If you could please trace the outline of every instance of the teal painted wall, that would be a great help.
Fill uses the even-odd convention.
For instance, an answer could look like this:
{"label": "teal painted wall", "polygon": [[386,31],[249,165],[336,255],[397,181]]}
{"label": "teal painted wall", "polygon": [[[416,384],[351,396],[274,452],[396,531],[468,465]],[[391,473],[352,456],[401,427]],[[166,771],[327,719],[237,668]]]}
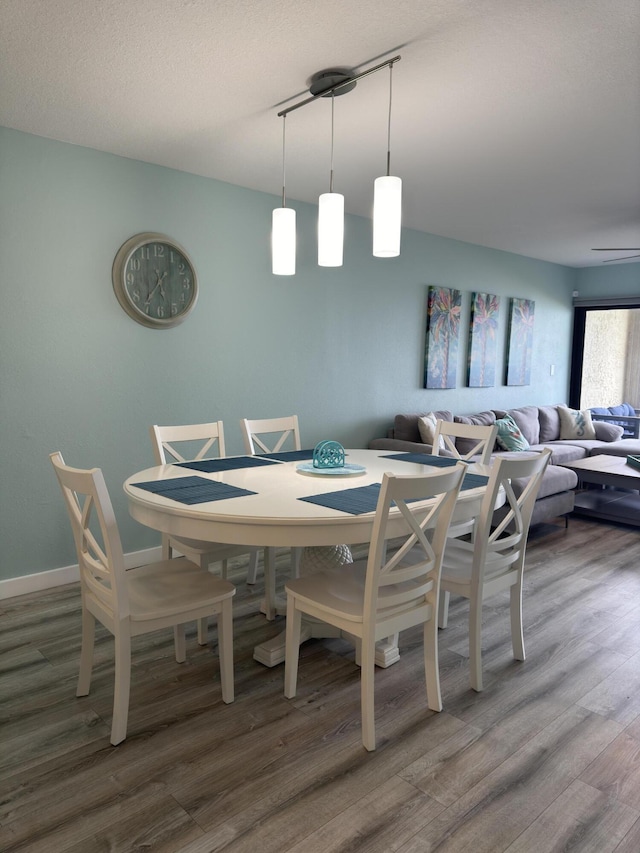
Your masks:
{"label": "teal painted wall", "polygon": [[630,296],[640,297],[640,262],[629,262],[631,263],[602,264],[577,270],[576,289],[580,298]]}
{"label": "teal painted wall", "polygon": [[[335,270],[319,269],[315,262],[315,207],[297,203],[299,244],[298,274],[290,279],[270,275],[269,244],[270,215],[277,197],[102,153],[0,128],[0,266],[3,296],[0,317],[0,395],[2,488],[0,494],[1,578],[11,578],[75,563],[70,530],[48,455],[59,448],[70,465],[103,467],[120,523],[125,552],[157,544],[160,537],[130,520],[121,487],[127,475],[154,464],[148,436],[149,424],[224,420],[228,453],[242,452],[238,419],[298,413],[305,445],[332,437],[349,446],[366,446],[371,438],[385,434],[395,413],[445,408],[458,412],[566,401],[575,270],[412,231],[404,231],[401,258],[380,261],[370,256],[371,222],[357,217],[347,217],[345,267]],[[470,294],[475,289],[503,296],[498,354],[504,360],[508,296],[527,297],[536,301],[534,361],[531,386],[465,389],[466,335],[461,341],[457,390],[427,391],[421,388],[427,289],[430,284],[459,288],[463,293],[463,327],[468,322]],[[199,271],[200,295],[195,313],[181,326],[159,332],[134,323],[119,306],[111,286],[111,264],[124,240],[144,230],[167,233],[186,247]]]}

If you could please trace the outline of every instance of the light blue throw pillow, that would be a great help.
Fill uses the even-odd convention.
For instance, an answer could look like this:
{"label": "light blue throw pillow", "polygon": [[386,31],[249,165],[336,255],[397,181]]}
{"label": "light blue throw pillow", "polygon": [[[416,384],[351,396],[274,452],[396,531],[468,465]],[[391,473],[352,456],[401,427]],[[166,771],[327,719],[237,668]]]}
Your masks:
{"label": "light blue throw pillow", "polygon": [[506,415],[496,421],[498,428],[496,440],[499,446],[505,450],[510,451],[522,451],[527,450],[531,447],[529,443],[514,420],[510,415]]}

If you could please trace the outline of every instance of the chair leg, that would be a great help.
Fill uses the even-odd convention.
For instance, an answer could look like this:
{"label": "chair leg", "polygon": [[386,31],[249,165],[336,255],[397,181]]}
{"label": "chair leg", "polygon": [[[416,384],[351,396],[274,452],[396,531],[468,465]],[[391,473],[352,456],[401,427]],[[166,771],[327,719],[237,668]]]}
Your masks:
{"label": "chair leg", "polygon": [[301,611],[296,608],[294,597],[288,594],[287,599],[286,632],[285,659],[285,698],[294,698],[296,694],[298,665],[301,628]]}
{"label": "chair leg", "polygon": [[[197,620],[197,639],[198,645],[203,646],[208,645],[209,640],[208,621],[207,616]],[[210,571],[210,565],[206,559],[206,555],[202,555],[200,562],[200,567],[205,571]],[[226,560],[222,562],[222,577],[226,579],[227,564],[226,566]],[[176,660],[183,663],[186,658],[186,650],[180,660],[177,656],[177,636],[176,639]],[[182,643],[184,648],[184,626]],[[175,636],[175,628],[174,630],[174,638]]]}
{"label": "chair leg", "polygon": [[258,551],[257,549],[250,554],[249,559],[247,570],[247,576],[246,583],[251,585],[256,583],[257,578],[258,566]]}
{"label": "chair leg", "polygon": [[291,549],[291,577],[295,579],[300,576],[300,566],[302,555],[304,549],[300,547],[295,547]]}
{"label": "chair leg", "polygon": [[82,634],[79,673],[76,696],[85,696],[89,694],[92,672],[95,632],[95,618],[83,605],[82,612]]}
{"label": "chair leg", "polygon": [[166,534],[163,534],[162,539],[162,559],[167,560],[171,559],[173,553],[169,538]]}
{"label": "chair leg", "polygon": [[[184,663],[186,659],[186,651],[185,628],[184,624],[174,625],[174,636],[175,658],[177,663]],[[206,619],[204,621],[206,627]]]}
{"label": "chair leg", "polygon": [[441,590],[438,605],[438,627],[442,629],[446,628],[448,624],[448,615],[450,596],[449,591]]}
{"label": "chair leg", "polygon": [[375,644],[372,638],[362,638],[361,646],[361,702],[362,736],[363,746],[369,751],[374,751],[376,747],[375,728],[374,689],[375,663]]}
{"label": "chair leg", "polygon": [[264,574],[265,596],[265,613],[267,621],[273,621],[276,616],[275,587],[275,547],[268,547],[264,549]]}
{"label": "chair leg", "polygon": [[510,592],[510,611],[512,642],[514,658],[521,661],[525,661],[525,653],[523,633],[522,614],[522,583],[511,586]]}
{"label": "chair leg", "polygon": [[424,656],[425,678],[427,698],[427,704],[430,709],[438,712],[442,711],[442,703],[439,673],[438,644],[438,627],[435,619],[433,618],[424,624]]}
{"label": "chair leg", "polygon": [[233,657],[233,621],[232,598],[222,601],[222,608],[218,618],[218,635],[219,657],[222,697],[224,703],[228,704],[234,702],[234,680]]}
{"label": "chair leg", "polygon": [[126,738],[128,717],[131,671],[131,639],[128,624],[124,627],[121,623],[116,629],[115,638],[115,681],[113,714],[111,734],[111,744],[115,746]]}
{"label": "chair leg", "polygon": [[470,681],[472,689],[478,692],[482,691],[483,687],[482,675],[481,642],[482,620],[482,600],[479,596],[477,600],[470,599],[469,605],[470,609],[469,618],[469,651]]}
{"label": "chair leg", "polygon": [[200,646],[204,646],[208,645],[209,639],[208,621],[207,616],[197,620],[197,625],[198,643]]}
{"label": "chair leg", "polygon": [[221,561],[221,575],[224,580],[226,580],[228,575],[228,561],[229,560],[225,559]]}

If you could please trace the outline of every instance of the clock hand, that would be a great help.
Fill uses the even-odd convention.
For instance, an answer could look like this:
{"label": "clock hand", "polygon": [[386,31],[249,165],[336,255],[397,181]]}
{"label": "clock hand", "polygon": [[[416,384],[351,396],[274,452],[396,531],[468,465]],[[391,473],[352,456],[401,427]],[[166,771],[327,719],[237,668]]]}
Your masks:
{"label": "clock hand", "polygon": [[157,282],[156,284],[149,294],[145,302],[145,306],[148,306],[156,291],[159,287],[161,294],[165,299],[165,294],[164,289],[162,286],[162,281],[167,274],[166,270],[161,277],[158,270],[155,270],[157,278]]}
{"label": "clock hand", "polygon": [[163,279],[167,276],[167,271],[164,271],[161,277],[158,270],[155,270],[156,274],[158,277],[158,286],[159,286],[162,297],[165,298],[165,293],[164,288],[162,284]]}

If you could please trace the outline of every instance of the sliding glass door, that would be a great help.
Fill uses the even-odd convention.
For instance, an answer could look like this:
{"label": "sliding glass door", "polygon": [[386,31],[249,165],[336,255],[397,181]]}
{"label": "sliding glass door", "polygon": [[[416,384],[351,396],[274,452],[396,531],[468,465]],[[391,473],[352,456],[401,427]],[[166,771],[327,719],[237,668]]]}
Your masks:
{"label": "sliding glass door", "polygon": [[630,298],[615,300],[585,300],[582,304],[578,299],[574,306],[574,325],[569,403],[575,409],[616,406],[626,402],[640,410],[640,299]]}

